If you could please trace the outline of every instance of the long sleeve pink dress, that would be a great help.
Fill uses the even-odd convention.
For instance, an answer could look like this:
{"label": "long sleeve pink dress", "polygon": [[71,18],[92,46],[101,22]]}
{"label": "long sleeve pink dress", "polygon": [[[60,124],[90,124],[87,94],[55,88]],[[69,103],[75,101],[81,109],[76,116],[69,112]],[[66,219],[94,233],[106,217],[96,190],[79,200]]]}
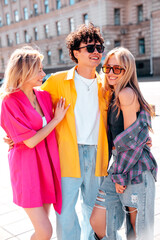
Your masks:
{"label": "long sleeve pink dress", "polygon": [[[1,106],[1,111],[0,124],[7,134],[14,142],[14,147],[10,150],[8,154],[10,171],[11,181],[13,192],[13,199],[14,203],[25,208],[39,207],[46,203],[52,203],[56,211],[60,214],[62,204],[61,183],[61,179],[59,157],[57,144],[54,130],[42,141],[33,148],[29,148],[22,142],[25,140],[35,135],[37,131],[41,129],[43,126],[42,116],[34,109],[25,94],[20,90],[13,93],[3,99]],[[40,90],[34,90],[38,101],[41,107],[43,113],[48,123],[53,118],[51,97],[47,92]]]}

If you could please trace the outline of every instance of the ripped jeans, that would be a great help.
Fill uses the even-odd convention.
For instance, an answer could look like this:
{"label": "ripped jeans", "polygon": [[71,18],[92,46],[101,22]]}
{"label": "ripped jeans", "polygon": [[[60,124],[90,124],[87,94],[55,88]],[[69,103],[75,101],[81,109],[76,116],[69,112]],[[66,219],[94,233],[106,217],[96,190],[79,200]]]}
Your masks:
{"label": "ripped jeans", "polygon": [[[111,178],[111,174],[113,170],[114,162],[110,168],[109,174],[104,180],[99,190],[96,201],[98,205],[106,208],[106,236],[102,239],[111,240],[118,240],[122,238],[118,235],[118,231],[121,227],[123,223],[125,216],[126,224],[126,234],[128,240],[154,240],[154,211],[155,189],[155,182],[153,177],[150,171],[146,171],[142,173],[143,182],[138,184],[128,184],[126,189],[123,194],[116,193],[115,187],[115,183],[112,182]],[[133,230],[130,220],[129,212],[127,211],[127,207],[134,207],[137,211],[135,228],[136,230],[136,238],[134,237]]]}

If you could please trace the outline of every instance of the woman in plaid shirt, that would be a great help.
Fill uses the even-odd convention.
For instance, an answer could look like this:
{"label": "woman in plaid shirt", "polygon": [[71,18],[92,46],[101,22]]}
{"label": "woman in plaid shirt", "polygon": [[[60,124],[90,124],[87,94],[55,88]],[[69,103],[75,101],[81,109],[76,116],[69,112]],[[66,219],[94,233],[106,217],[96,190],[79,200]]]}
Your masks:
{"label": "woman in plaid shirt", "polygon": [[157,164],[146,143],[149,139],[149,129],[151,129],[151,116],[153,116],[153,111],[142,95],[139,88],[137,79],[135,61],[134,57],[126,48],[120,47],[112,50],[108,53],[104,62],[102,69],[105,74],[105,88],[110,92],[111,98],[108,110],[108,137],[113,157],[113,161],[108,172],[109,174],[105,179],[98,193],[95,206],[92,213],[90,221],[94,232],[89,239],[117,240],[122,238],[118,235],[118,231],[122,225],[126,215],[126,229],[127,239],[148,240],[153,240],[154,224],[154,210],[155,188],[155,183],[157,171]]}

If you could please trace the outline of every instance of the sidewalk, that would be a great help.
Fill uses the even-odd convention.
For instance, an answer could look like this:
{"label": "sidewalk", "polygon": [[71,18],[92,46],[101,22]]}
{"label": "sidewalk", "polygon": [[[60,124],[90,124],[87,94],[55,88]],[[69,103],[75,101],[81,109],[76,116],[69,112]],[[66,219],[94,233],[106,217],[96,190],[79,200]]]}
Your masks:
{"label": "sidewalk", "polygon": [[[32,223],[31,225],[30,221],[23,210],[12,203],[12,192],[10,184],[8,164],[7,155],[7,151],[8,147],[4,143],[2,139],[4,132],[0,128],[0,240],[29,240],[33,230]],[[144,82],[140,81],[140,87],[143,94],[146,99],[150,104],[155,105],[156,115],[152,122],[154,134],[150,134],[152,138],[152,151],[160,168],[160,81]],[[158,172],[158,180],[156,184],[156,190],[155,213],[155,229],[154,236],[155,236],[154,240],[160,240],[160,175]],[[56,235],[55,228],[56,230],[55,215],[53,209],[52,209],[50,218],[53,226],[53,234],[52,239],[57,240]],[[80,217],[81,212],[80,208],[80,204],[78,202],[77,209]],[[124,229],[122,229],[122,234],[124,234]]]}

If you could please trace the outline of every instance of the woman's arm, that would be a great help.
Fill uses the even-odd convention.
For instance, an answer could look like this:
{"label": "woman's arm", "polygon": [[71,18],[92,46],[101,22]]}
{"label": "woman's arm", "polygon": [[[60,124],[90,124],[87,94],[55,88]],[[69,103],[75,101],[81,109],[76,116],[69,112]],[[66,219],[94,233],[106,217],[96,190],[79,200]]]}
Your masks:
{"label": "woman's arm", "polygon": [[30,148],[33,148],[44,139],[50,134],[57,125],[61,122],[65,115],[70,105],[69,105],[65,108],[64,109],[65,104],[65,100],[62,99],[61,98],[57,104],[55,111],[54,117],[45,127],[41,129],[32,137],[24,141],[23,141],[26,146]]}
{"label": "woman's arm", "polygon": [[[120,107],[122,111],[123,115],[124,125],[124,130],[134,123],[136,121],[137,117],[137,112],[139,109],[140,105],[139,105],[137,97],[132,89],[127,87],[127,88],[122,89],[119,94]],[[124,193],[126,186],[121,185],[117,183],[115,183],[116,192],[120,194]]]}
{"label": "woman's arm", "polygon": [[124,130],[134,123],[136,121],[137,117],[137,113],[140,108],[140,104],[139,103],[136,95],[132,89],[128,87],[123,89],[122,89],[119,94],[120,107],[122,111],[123,115],[124,123]]}

